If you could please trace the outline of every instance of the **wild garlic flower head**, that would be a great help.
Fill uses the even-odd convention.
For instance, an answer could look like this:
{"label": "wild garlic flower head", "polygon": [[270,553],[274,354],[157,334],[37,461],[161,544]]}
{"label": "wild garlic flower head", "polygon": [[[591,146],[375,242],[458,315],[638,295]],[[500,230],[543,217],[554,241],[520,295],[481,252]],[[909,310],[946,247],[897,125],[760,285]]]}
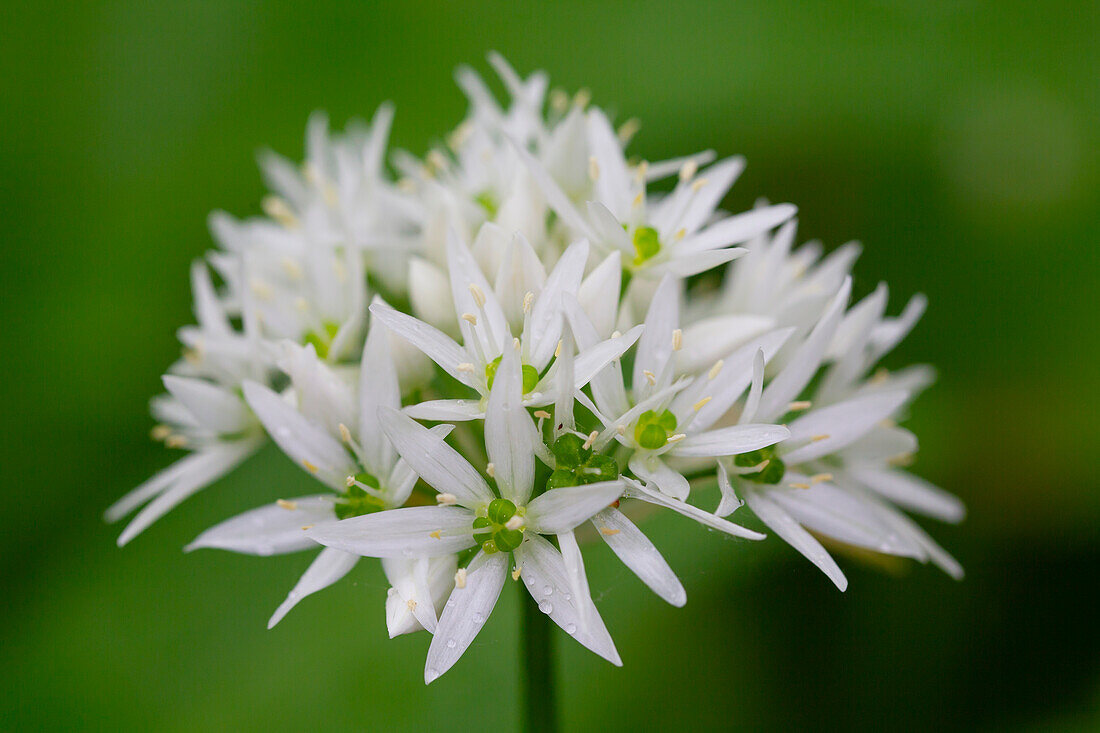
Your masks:
{"label": "wild garlic flower head", "polygon": [[[917,294],[897,316],[889,316],[885,283],[851,305],[855,243],[827,253],[815,242],[796,247],[795,206],[762,202],[747,212],[729,215],[719,206],[746,163],[707,151],[652,165],[625,152],[638,123],[630,119],[618,126],[583,93],[552,92],[542,72],[523,78],[497,54],[489,55],[510,99],[499,103],[476,72],[462,67],[456,79],[470,101],[466,119],[424,156],[386,149],[393,107],[335,134],[320,113],[309,120],[302,166],[268,152],[260,159],[271,192],[259,218],[210,217],[217,247],[191,268],[196,324],[179,330],[185,353],[164,378],[167,394],[153,400],[154,437],[189,453],[108,509],[111,521],[142,507],[118,541],[124,544],[186,498],[221,478],[270,440],[320,485],[314,494],[273,500],[209,528],[188,546],[263,555],[312,550],[317,555],[269,620],[272,627],[303,599],[341,579],[364,557],[380,558],[390,588],[383,603],[390,636],[426,629],[431,635],[424,675],[429,683],[456,663],[486,622],[508,580],[521,584],[540,610],[578,642],[616,665],[622,661],[593,600],[582,556],[582,544],[599,537],[644,584],[673,606],[686,603],[686,588],[634,520],[641,505],[667,509],[735,539],[759,541],[769,529],[816,565],[842,590],[848,581],[829,551],[849,546],[933,563],[957,578],[963,569],[905,511],[957,523],[966,511],[957,499],[905,470],[917,451],[916,437],[899,424],[934,374],[923,365],[889,372],[878,365],[918,322],[926,301]],[[650,184],[673,175],[675,182],[658,190]]]}

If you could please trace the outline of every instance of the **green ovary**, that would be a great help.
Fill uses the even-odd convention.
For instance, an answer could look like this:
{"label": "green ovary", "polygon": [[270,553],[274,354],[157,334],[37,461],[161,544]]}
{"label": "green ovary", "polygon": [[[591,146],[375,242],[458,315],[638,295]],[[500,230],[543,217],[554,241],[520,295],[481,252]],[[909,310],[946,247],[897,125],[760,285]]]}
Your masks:
{"label": "green ovary", "polygon": [[308,331],[303,338],[303,344],[312,344],[319,358],[323,359],[327,357],[332,342],[339,330],[339,324],[331,321],[325,321],[322,325],[322,331],[318,332],[313,330]]}
{"label": "green ovary", "polygon": [[523,529],[509,529],[506,525],[517,513],[517,509],[514,503],[506,499],[498,498],[489,503],[486,517],[476,517],[472,524],[474,531],[474,539],[486,553],[507,552],[518,548],[523,538]]}
{"label": "green ovary", "polygon": [[658,413],[652,410],[642,413],[635,426],[634,437],[639,446],[651,450],[659,449],[665,445],[670,434],[674,432],[678,423],[674,414],[666,409]]}
{"label": "green ovary", "polygon": [[734,456],[734,464],[739,467],[748,468],[758,466],[766,461],[767,465],[761,470],[747,474],[740,474],[741,478],[758,483],[767,484],[776,484],[781,481],[785,472],[785,463],[776,456],[775,446],[769,446],[764,448]]}
{"label": "green ovary", "polygon": [[635,228],[633,235],[633,244],[636,254],[634,261],[634,265],[640,265],[658,254],[661,248],[657,230],[651,227],[645,226]]}
{"label": "green ovary", "polygon": [[[539,374],[537,370],[534,366],[524,364],[521,366],[522,384],[522,390],[523,394],[527,394],[534,390],[538,383],[539,379]],[[494,382],[496,372],[502,360],[502,356],[499,356],[487,364],[485,369],[488,388],[491,389]]]}
{"label": "green ovary", "polygon": [[619,473],[618,464],[609,456],[595,453],[589,448],[584,448],[584,441],[578,436],[568,433],[558,438],[550,448],[556,459],[556,468],[549,478],[546,485],[547,490],[562,487],[584,485],[617,479]]}

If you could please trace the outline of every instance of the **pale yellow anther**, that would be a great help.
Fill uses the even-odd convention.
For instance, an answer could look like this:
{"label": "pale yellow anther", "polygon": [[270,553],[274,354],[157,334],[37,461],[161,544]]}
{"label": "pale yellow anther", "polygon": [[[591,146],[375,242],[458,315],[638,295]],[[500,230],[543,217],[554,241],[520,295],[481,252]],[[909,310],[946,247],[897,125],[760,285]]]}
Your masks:
{"label": "pale yellow anther", "polygon": [[545,410],[536,410],[533,414],[535,418],[543,419],[547,419],[551,418],[551,414]]}
{"label": "pale yellow anther", "polygon": [[613,331],[610,337],[611,339],[615,339],[619,338],[622,334],[619,330],[614,330],[616,331]]}
{"label": "pale yellow anther", "polygon": [[309,309],[309,303],[303,296],[299,296],[294,299],[293,303],[296,309],[300,312],[307,312]]}
{"label": "pale yellow anther", "polygon": [[635,169],[635,180],[639,183],[644,183],[648,170],[649,165],[648,161],[642,160]]}
{"label": "pale yellow anther", "polygon": [[688,436],[683,433],[678,433],[668,437],[666,442],[670,444],[682,441]]}
{"label": "pale yellow anther", "polygon": [[587,107],[591,99],[591,94],[590,90],[582,88],[574,95],[573,104],[578,108],[583,109]]}
{"label": "pale yellow anther", "polygon": [[588,172],[589,178],[593,181],[598,180],[600,171],[597,159],[593,156],[590,156],[588,163]]}
{"label": "pale yellow anther", "polygon": [[808,409],[812,406],[812,402],[808,401],[794,401],[789,403],[788,407],[788,411],[800,411]]}
{"label": "pale yellow anther", "polygon": [[643,374],[650,385],[656,385],[656,375],[652,371],[648,370],[643,370]]}
{"label": "pale yellow anther", "polygon": [[889,464],[896,467],[905,467],[910,465],[914,462],[915,458],[912,453],[902,453],[887,460]]}
{"label": "pale yellow anther", "polygon": [[698,412],[710,402],[712,398],[711,396],[706,396],[693,404],[693,411]]}
{"label": "pale yellow anther", "polygon": [[486,302],[486,296],[480,287],[474,283],[470,283],[468,287],[469,291],[474,299],[476,305],[480,308],[484,306]]}
{"label": "pale yellow anther", "polygon": [[724,365],[724,361],[720,359],[712,366],[707,375],[708,379],[714,379],[719,374],[722,369]]}
{"label": "pale yellow anther", "polygon": [[818,442],[830,438],[830,434],[818,434],[820,435],[815,435],[810,438],[811,442]]}
{"label": "pale yellow anther", "polygon": [[883,428],[890,429],[897,427],[897,423],[894,419],[887,418],[878,422],[878,426]]}
{"label": "pale yellow anther", "polygon": [[495,465],[491,462],[487,463],[485,471],[488,476],[495,479]]}
{"label": "pale yellow anther", "polygon": [[398,180],[397,185],[398,189],[404,193],[414,194],[417,188],[415,181],[407,177],[404,177]]}
{"label": "pale yellow anther", "polygon": [[285,227],[290,228],[295,228],[298,224],[298,220],[285,200],[275,195],[267,195],[262,201],[261,207],[267,215]]}
{"label": "pale yellow anther", "polygon": [[460,317],[469,323],[474,326],[476,326],[478,321],[477,316],[471,313],[465,313]]}
{"label": "pale yellow anther", "polygon": [[674,236],[674,240],[677,241],[684,239],[687,233],[685,228],[680,228],[675,232]]}
{"label": "pale yellow anther", "polygon": [[258,279],[254,279],[249,283],[251,292],[260,300],[270,300],[273,296],[272,288],[264,281]]}
{"label": "pale yellow anther", "polygon": [[282,499],[278,499],[276,503],[280,508],[291,511],[295,510],[299,507],[295,502]]}
{"label": "pale yellow anther", "polygon": [[439,540],[441,539],[441,530],[437,529],[429,533],[429,537]]}
{"label": "pale yellow anther", "polygon": [[563,341],[559,339],[555,348],[554,355],[555,358],[560,357]]}
{"label": "pale yellow anther", "polygon": [[459,589],[465,588],[467,579],[467,570],[464,568],[459,568],[456,572],[454,577],[455,587]]}
{"label": "pale yellow anther", "polygon": [[317,473],[319,469],[316,465],[307,460],[303,460],[302,463],[307,470],[312,473]]}
{"label": "pale yellow anther", "polygon": [[304,532],[308,529],[313,529],[313,525],[311,524],[303,524],[302,527],[302,531]]}
{"label": "pale yellow anther", "polygon": [[514,581],[518,581],[521,575],[522,571],[522,565],[518,565],[511,571],[511,576]]}
{"label": "pale yellow anther", "polygon": [[889,376],[889,372],[884,368],[880,368],[875,373],[870,380],[870,383],[877,385],[886,382]]}
{"label": "pale yellow anther", "polygon": [[300,280],[303,276],[303,272],[300,265],[289,257],[283,257],[280,261],[280,265],[287,276],[294,280]]}
{"label": "pale yellow anther", "polygon": [[472,132],[473,126],[469,121],[464,121],[448,136],[447,141],[448,146],[454,151],[457,152],[469,137]]}
{"label": "pale yellow anther", "polygon": [[341,283],[346,283],[348,280],[348,271],[347,267],[342,260],[336,260],[333,264],[334,273],[337,279]]}
{"label": "pale yellow anther", "polygon": [[800,483],[791,483],[787,485],[792,488],[805,490],[811,488],[811,485],[807,483],[803,483],[799,482]]}
{"label": "pale yellow anther", "polygon": [[517,351],[519,351],[521,347],[521,342],[519,338],[514,336],[513,341],[513,348]]}
{"label": "pale yellow anther", "polygon": [[520,529],[523,525],[523,519],[517,515],[513,515],[505,524],[505,528],[509,530],[516,530]]}
{"label": "pale yellow anther", "polygon": [[342,441],[350,445],[353,441],[350,431],[346,425],[342,423],[338,424],[338,428]]}
{"label": "pale yellow anther", "polygon": [[617,128],[617,137],[623,145],[626,145],[639,130],[641,126],[640,121],[636,118],[630,118]]}
{"label": "pale yellow anther", "polygon": [[675,329],[672,333],[672,347],[673,351],[677,351],[681,350],[682,346],[682,329]]}
{"label": "pale yellow anther", "polygon": [[533,292],[528,291],[524,296],[523,301],[523,311],[525,314],[529,312],[532,306],[535,296]]}
{"label": "pale yellow anther", "polygon": [[833,478],[833,474],[829,473],[819,473],[812,476],[810,480],[811,484],[816,484],[818,483],[831,481]]}
{"label": "pale yellow anther", "polygon": [[416,609],[417,603],[415,600],[409,599],[406,604],[409,611],[412,611]]}
{"label": "pale yellow anther", "polygon": [[700,178],[693,182],[692,187],[693,192],[697,192],[708,184],[708,180],[704,177],[705,178]]}
{"label": "pale yellow anther", "polygon": [[632,206],[636,208],[640,207],[644,201],[644,192],[639,192],[632,201]]}
{"label": "pale yellow anther", "polygon": [[615,529],[607,527],[600,527],[600,531],[602,535],[608,536],[612,536],[619,533],[620,531],[619,529]]}
{"label": "pale yellow anther", "polygon": [[177,434],[172,434],[165,441],[165,445],[169,448],[183,448],[188,444],[188,440],[185,436]]}
{"label": "pale yellow anther", "polygon": [[435,149],[433,149],[426,155],[426,160],[433,172],[438,172],[446,170],[448,163],[446,158],[442,153]]}
{"label": "pale yellow anther", "polygon": [[549,99],[549,105],[552,110],[559,112],[566,110],[569,104],[569,96],[565,91],[559,88],[555,88],[550,92]]}
{"label": "pale yellow anther", "polygon": [[309,161],[304,161],[301,166],[303,176],[308,183],[315,186],[321,179],[319,173],[315,165]]}
{"label": "pale yellow anther", "polygon": [[322,194],[326,204],[330,208],[336,208],[339,203],[339,195],[337,189],[330,183],[326,182],[321,185]]}
{"label": "pale yellow anther", "polygon": [[474,364],[467,362],[457,364],[456,371],[464,373],[475,373],[475,368]]}
{"label": "pale yellow anther", "polygon": [[202,360],[202,355],[201,350],[192,348],[183,349],[183,356],[186,361],[193,364],[199,364]]}
{"label": "pale yellow anther", "polygon": [[621,436],[625,436],[627,431],[627,427],[622,424],[617,424],[615,429],[617,434]]}
{"label": "pale yellow anther", "polygon": [[161,424],[154,426],[150,432],[152,439],[158,441],[165,441],[171,434],[171,429],[168,425]]}
{"label": "pale yellow anther", "polygon": [[689,181],[694,177],[698,170],[698,163],[694,160],[689,160],[684,163],[679,172],[679,179],[683,182]]}
{"label": "pale yellow anther", "polygon": [[346,487],[350,488],[356,484],[356,478],[352,475],[348,475],[345,479],[345,483]]}
{"label": "pale yellow anther", "polygon": [[454,505],[457,501],[457,497],[451,493],[441,493],[436,495],[436,501],[441,505]]}
{"label": "pale yellow anther", "polygon": [[587,437],[585,441],[582,446],[585,450],[590,448],[598,437],[599,434],[598,431],[593,430]]}

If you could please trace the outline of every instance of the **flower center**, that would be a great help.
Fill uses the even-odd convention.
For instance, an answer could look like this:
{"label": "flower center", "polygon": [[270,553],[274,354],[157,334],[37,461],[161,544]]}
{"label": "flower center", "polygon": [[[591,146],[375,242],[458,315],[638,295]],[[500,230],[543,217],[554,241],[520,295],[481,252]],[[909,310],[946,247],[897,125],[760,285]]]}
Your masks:
{"label": "flower center", "polygon": [[[538,383],[539,379],[539,375],[537,370],[533,365],[524,364],[521,366],[522,382],[522,390],[523,394],[527,394],[534,390]],[[502,356],[499,356],[487,364],[485,369],[488,388],[491,389],[493,384],[496,372],[502,360]]]}
{"label": "flower center", "polygon": [[675,415],[667,409],[663,409],[660,413],[650,410],[645,412],[639,417],[635,427],[634,434],[635,441],[642,447],[651,450],[655,450],[664,446],[667,442],[669,435],[674,432],[677,426],[677,421]]}
{"label": "flower center", "polygon": [[322,331],[320,332],[313,330],[308,331],[303,338],[303,344],[312,344],[319,358],[324,359],[327,357],[330,346],[338,331],[340,326],[338,323],[331,321],[325,321],[322,325]]}
{"label": "flower center", "polygon": [[648,226],[642,226],[635,229],[633,233],[633,243],[636,254],[634,261],[634,265],[639,265],[652,258],[660,251],[661,247],[657,230]]}
{"label": "flower center", "polygon": [[516,549],[523,540],[523,528],[510,520],[522,516],[513,502],[507,499],[497,498],[489,503],[486,517],[476,517],[472,524],[474,531],[474,539],[486,553],[505,552]]}
{"label": "flower center", "polygon": [[[338,519],[345,519],[379,511],[385,508],[384,502],[376,496],[369,493],[363,488],[353,483],[344,493],[339,495],[334,508]],[[366,472],[360,472],[353,477],[355,482],[374,489],[380,489],[380,483],[376,477]]]}
{"label": "flower center", "polygon": [[487,217],[490,221],[495,219],[499,209],[499,204],[497,199],[491,191],[485,190],[475,196],[474,200],[486,213]]}
{"label": "flower center", "polygon": [[619,474],[618,465],[612,457],[594,452],[589,448],[584,448],[584,441],[578,436],[568,433],[558,438],[551,447],[556,460],[556,468],[547,481],[546,488],[551,489],[569,486],[585,485],[602,481],[614,480]]}
{"label": "flower center", "polygon": [[744,479],[763,484],[778,484],[785,472],[785,463],[776,456],[775,446],[770,446],[734,456],[734,464],[739,467],[748,468],[758,466],[766,461],[768,462],[761,470],[751,473],[739,475]]}

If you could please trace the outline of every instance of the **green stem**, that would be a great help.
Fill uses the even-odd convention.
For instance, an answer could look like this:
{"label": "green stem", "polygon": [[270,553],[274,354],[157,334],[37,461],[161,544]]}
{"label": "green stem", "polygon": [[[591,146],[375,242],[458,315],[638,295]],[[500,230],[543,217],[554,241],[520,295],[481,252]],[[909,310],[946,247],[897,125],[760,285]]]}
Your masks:
{"label": "green stem", "polygon": [[523,730],[529,733],[554,733],[558,730],[557,723],[554,669],[551,640],[551,618],[540,611],[536,602],[527,591],[523,583],[516,583],[524,598],[521,602],[522,610],[523,645],[522,649],[524,685],[524,705]]}

